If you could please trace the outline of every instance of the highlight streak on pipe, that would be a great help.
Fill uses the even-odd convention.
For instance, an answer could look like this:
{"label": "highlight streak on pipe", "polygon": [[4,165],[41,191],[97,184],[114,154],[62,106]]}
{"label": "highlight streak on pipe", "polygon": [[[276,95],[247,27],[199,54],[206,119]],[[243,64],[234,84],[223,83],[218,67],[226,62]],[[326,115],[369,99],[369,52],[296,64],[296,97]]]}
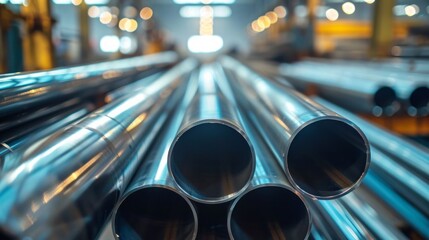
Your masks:
{"label": "highlight streak on pipe", "polygon": [[195,239],[198,227],[197,215],[193,205],[179,190],[169,174],[167,166],[168,152],[175,135],[179,128],[185,114],[187,106],[195,93],[196,87],[196,82],[191,78],[184,98],[175,111],[171,114],[170,119],[166,124],[165,130],[160,133],[157,138],[151,145],[151,149],[145,158],[143,163],[135,175],[133,180],[127,189],[114,211],[112,219],[112,227],[115,239]]}

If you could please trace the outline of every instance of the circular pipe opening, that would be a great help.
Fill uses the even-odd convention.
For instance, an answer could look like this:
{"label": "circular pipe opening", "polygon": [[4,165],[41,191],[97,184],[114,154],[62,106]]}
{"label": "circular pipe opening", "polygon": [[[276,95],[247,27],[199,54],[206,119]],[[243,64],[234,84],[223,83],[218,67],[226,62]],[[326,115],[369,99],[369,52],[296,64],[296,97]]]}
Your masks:
{"label": "circular pipe opening", "polygon": [[194,207],[190,201],[173,190],[163,187],[148,187],[136,191],[127,196],[120,204],[113,220],[113,227],[114,235],[119,239],[195,239],[197,231],[197,219]]}
{"label": "circular pipe opening", "polygon": [[375,93],[373,98],[374,100],[374,104],[384,109],[393,105],[397,98],[395,91],[392,88],[384,86],[384,87],[379,88]]}
{"label": "circular pipe opening", "polygon": [[279,186],[263,186],[247,192],[241,197],[235,201],[231,208],[228,218],[228,230],[231,238],[243,240],[250,239],[305,239],[309,233],[310,227],[310,216],[307,207],[301,198],[289,189]]}
{"label": "circular pipe opening", "polygon": [[423,87],[417,87],[411,94],[409,98],[409,101],[410,105],[418,109],[420,108],[424,108],[429,106],[429,88],[427,87],[421,86]]}
{"label": "circular pipe opening", "polygon": [[300,129],[292,139],[287,153],[286,164],[292,184],[308,195],[319,198],[332,198],[339,197],[347,193],[356,187],[361,181],[369,166],[369,144],[362,132],[350,124],[341,119],[329,118],[324,118],[311,122]]}
{"label": "circular pipe opening", "polygon": [[188,129],[181,134],[173,144],[170,154],[169,168],[171,173],[178,185],[188,196],[196,201],[208,203],[213,202],[217,203],[226,201],[243,191],[248,184],[253,174],[254,168],[254,162],[253,153],[249,143],[245,137],[239,131],[223,122],[202,122]]}

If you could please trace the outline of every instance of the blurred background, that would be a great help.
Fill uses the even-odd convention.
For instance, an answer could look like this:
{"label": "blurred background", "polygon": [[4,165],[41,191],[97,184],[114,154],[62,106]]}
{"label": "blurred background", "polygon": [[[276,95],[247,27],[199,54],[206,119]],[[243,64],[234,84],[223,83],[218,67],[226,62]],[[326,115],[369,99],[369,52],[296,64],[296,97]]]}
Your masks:
{"label": "blurred background", "polygon": [[98,61],[145,54],[174,49],[183,54],[196,54],[204,57],[222,53],[238,53],[254,58],[290,62],[307,56],[330,57],[352,59],[365,59],[375,57],[429,57],[429,2],[422,0],[388,0],[384,1],[368,0],[291,0],[287,1],[265,0],[146,0],[138,1],[114,0],[0,0],[0,73],[46,69],[55,67],[82,64]]}

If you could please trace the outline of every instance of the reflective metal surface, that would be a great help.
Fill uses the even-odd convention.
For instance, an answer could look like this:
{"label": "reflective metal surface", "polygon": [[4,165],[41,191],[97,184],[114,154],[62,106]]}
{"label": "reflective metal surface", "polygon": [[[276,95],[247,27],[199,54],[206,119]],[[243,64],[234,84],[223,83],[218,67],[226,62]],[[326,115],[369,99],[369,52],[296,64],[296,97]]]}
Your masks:
{"label": "reflective metal surface", "polygon": [[271,152],[253,127],[249,121],[244,124],[245,130],[254,146],[256,158],[256,169],[249,188],[233,202],[228,213],[228,230],[230,239],[307,239],[310,232],[311,224],[311,218],[309,210],[300,193],[291,187],[284,174]]}
{"label": "reflective metal surface", "polygon": [[353,216],[357,217],[368,230],[378,239],[403,240],[408,239],[399,229],[389,223],[388,219],[387,219],[380,213],[363,199],[358,195],[354,193],[350,193],[339,200],[337,200],[351,212]]}
{"label": "reflective metal surface", "polygon": [[345,207],[336,200],[319,200],[315,201],[309,200],[307,203],[310,208],[312,213],[315,230],[324,239],[376,239],[374,235],[369,232],[360,221],[350,214]]}
{"label": "reflective metal surface", "polygon": [[166,122],[164,129],[152,144],[151,149],[148,154],[144,159],[142,165],[136,173],[120,202],[115,209],[112,218],[112,223],[113,235],[118,239],[195,239],[198,227],[198,222],[194,206],[178,188],[168,172],[167,164],[168,152],[185,114],[187,107],[195,94],[196,88],[196,79],[191,79],[183,100],[169,118],[171,119]]}
{"label": "reflective metal surface", "polygon": [[149,94],[145,92],[136,93],[107,105],[82,120],[43,139],[22,151],[16,152],[16,157],[24,163],[6,174],[0,179],[0,233],[10,235],[20,239],[94,239],[110,215],[113,208],[138,166],[143,155],[181,96],[184,90],[182,78],[197,65],[194,61],[188,60],[175,67],[184,69],[182,76],[165,74],[153,84],[160,90]]}
{"label": "reflective metal surface", "polygon": [[74,122],[88,114],[92,110],[93,106],[87,103],[83,103],[68,109],[64,109],[64,111],[56,115],[41,119],[41,121],[34,123],[18,132],[14,132],[13,136],[6,139],[0,144],[0,175],[20,165],[20,162],[14,157],[12,153],[21,149],[29,146],[41,139]]}
{"label": "reflective metal surface", "polygon": [[324,106],[353,121],[356,125],[360,127],[365,134],[372,145],[392,159],[402,164],[411,170],[415,174],[419,176],[424,180],[429,181],[429,151],[422,147],[393,133],[376,126],[357,116],[348,111],[337,106],[325,100],[318,98],[312,98],[316,101]]}
{"label": "reflective metal surface", "polygon": [[258,129],[279,162],[293,186],[310,197],[327,199],[341,196],[353,190],[361,181],[369,166],[370,158],[369,145],[364,135],[352,122],[317,104],[310,99],[289,88],[285,88],[268,81],[245,66],[232,58],[224,57],[221,64],[230,72],[230,82],[239,103],[243,108],[246,115]]}
{"label": "reflective metal surface", "polygon": [[8,115],[30,109],[35,106],[52,101],[53,99],[66,98],[78,93],[82,96],[110,90],[134,80],[139,76],[144,76],[143,70],[147,70],[151,73],[158,66],[164,66],[174,64],[178,59],[177,54],[172,52],[167,52],[158,54],[94,64],[69,68],[63,68],[40,72],[9,74],[4,76],[0,76],[0,116]]}
{"label": "reflective metal surface", "polygon": [[185,117],[169,152],[169,170],[180,189],[184,191],[188,197],[198,202],[209,203],[219,203],[228,201],[242,193],[248,185],[253,174],[254,168],[254,161],[253,148],[242,128],[242,123],[237,116],[237,111],[219,90],[216,81],[217,76],[211,66],[203,66],[199,71],[198,91],[188,107]]}
{"label": "reflective metal surface", "polygon": [[381,179],[370,169],[362,184],[375,194],[386,204],[391,207],[391,209],[398,213],[402,217],[415,229],[425,238],[429,238],[429,228],[426,226],[429,226],[429,218],[423,214],[417,209],[409,202],[391,188],[386,182]]}

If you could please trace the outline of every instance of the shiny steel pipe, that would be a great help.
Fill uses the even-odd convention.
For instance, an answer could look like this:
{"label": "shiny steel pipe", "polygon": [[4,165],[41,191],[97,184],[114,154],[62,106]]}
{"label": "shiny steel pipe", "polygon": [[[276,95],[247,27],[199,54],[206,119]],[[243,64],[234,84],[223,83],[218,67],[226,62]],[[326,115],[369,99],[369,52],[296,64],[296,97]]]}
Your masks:
{"label": "shiny steel pipe", "polygon": [[51,104],[41,107],[35,108],[31,110],[24,112],[11,116],[5,117],[0,120],[0,132],[1,130],[0,138],[4,140],[10,137],[8,134],[17,131],[23,131],[23,129],[32,128],[36,125],[48,118],[60,113],[66,109],[74,106],[80,102],[85,101],[80,98],[75,98],[62,102],[58,102],[55,104]]}
{"label": "shiny steel pipe", "polygon": [[228,213],[228,230],[230,239],[307,239],[309,235],[311,227],[311,218],[309,210],[301,194],[292,187],[287,180],[282,170],[275,160],[272,154],[251,124],[245,123],[245,130],[254,146],[256,158],[256,169],[249,188],[241,195],[234,200]]}
{"label": "shiny steel pipe", "polygon": [[41,140],[31,147],[16,154],[23,164],[4,175],[0,180],[0,233],[18,238],[47,239],[95,239],[140,163],[142,156],[182,96],[185,86],[183,77],[196,67],[196,61],[186,60],[174,68],[182,68],[182,75],[170,74],[168,72],[153,84],[164,86],[157,92],[149,95],[144,92],[133,94],[107,105],[80,121]]}
{"label": "shiny steel pipe", "polygon": [[425,238],[429,238],[429,228],[426,226],[429,226],[429,218],[420,211],[413,206],[410,202],[405,199],[391,188],[386,182],[381,179],[371,170],[370,170],[365,178],[362,185],[369,189],[373,194],[377,196],[394,211],[400,215],[404,219],[416,230]]}
{"label": "shiny steel pipe", "polygon": [[52,70],[29,73],[8,74],[0,77],[0,97],[0,116],[4,116],[32,109],[33,107],[45,104],[57,99],[71,98],[75,93],[81,96],[88,95],[93,95],[94,93],[107,92],[132,81],[139,77],[158,71],[160,67],[171,65],[178,61],[178,54],[171,52],[157,54],[106,62],[68,68],[61,68]]}
{"label": "shiny steel pipe", "polygon": [[289,88],[284,88],[266,80],[232,58],[223,58],[222,63],[225,68],[230,70],[232,87],[239,103],[246,110],[245,113],[257,128],[275,155],[290,181],[292,185],[300,191],[313,198],[329,199],[341,196],[353,190],[362,180],[369,166],[370,158],[369,145],[363,133],[352,122],[317,104],[304,96]]}
{"label": "shiny steel pipe", "polygon": [[41,119],[41,121],[32,123],[31,126],[21,127],[18,132],[16,131],[13,132],[14,135],[4,140],[0,143],[0,175],[20,165],[22,162],[13,160],[17,160],[13,155],[14,151],[19,151],[24,148],[30,146],[39,140],[50,135],[55,132],[80,119],[89,113],[94,108],[90,103],[83,103],[65,110],[58,114]]}
{"label": "shiny steel pipe", "polygon": [[186,93],[182,102],[167,122],[165,128],[151,145],[151,149],[145,158],[143,163],[135,175],[131,183],[115,209],[112,218],[112,226],[113,234],[116,239],[194,239],[197,235],[198,223],[197,216],[194,206],[178,188],[169,174],[167,166],[167,162],[168,152],[175,135],[179,128],[190,101],[195,93],[196,85],[195,79],[191,79]]}
{"label": "shiny steel pipe", "polygon": [[353,192],[349,194],[338,200],[339,203],[343,206],[365,226],[377,239],[405,240],[408,239],[399,229],[389,223],[388,219],[380,214],[377,209],[370,205],[362,198],[357,194]]}
{"label": "shiny steel pipe", "polygon": [[238,117],[236,110],[218,89],[213,69],[208,66],[203,66],[200,71],[197,93],[190,104],[183,122],[174,140],[169,153],[169,170],[179,187],[190,198],[198,202],[207,203],[220,203],[228,201],[242,193],[249,184],[254,170],[254,159],[253,148],[242,128],[242,123]]}
{"label": "shiny steel pipe", "polygon": [[372,145],[388,156],[410,169],[424,180],[429,181],[429,151],[421,146],[420,146],[393,133],[383,129],[355,115],[348,111],[320,98],[312,98],[317,102],[351,120],[359,127],[360,127],[365,134]]}
{"label": "shiny steel pipe", "polygon": [[317,94],[342,106],[357,112],[370,113],[377,116],[384,115],[392,115],[399,110],[399,104],[395,90],[387,83],[374,81],[369,81],[361,79],[354,75],[350,76],[345,74],[332,71],[322,64],[307,62],[301,62],[294,64],[282,64],[279,68],[281,75],[286,77],[294,86],[301,90],[307,89],[309,85],[313,85],[317,86]]}
{"label": "shiny steel pipe", "polygon": [[314,226],[318,233],[321,235],[322,239],[376,239],[374,235],[357,219],[337,200],[321,200],[313,201],[310,199],[308,199],[307,203],[310,208],[312,213]]}

